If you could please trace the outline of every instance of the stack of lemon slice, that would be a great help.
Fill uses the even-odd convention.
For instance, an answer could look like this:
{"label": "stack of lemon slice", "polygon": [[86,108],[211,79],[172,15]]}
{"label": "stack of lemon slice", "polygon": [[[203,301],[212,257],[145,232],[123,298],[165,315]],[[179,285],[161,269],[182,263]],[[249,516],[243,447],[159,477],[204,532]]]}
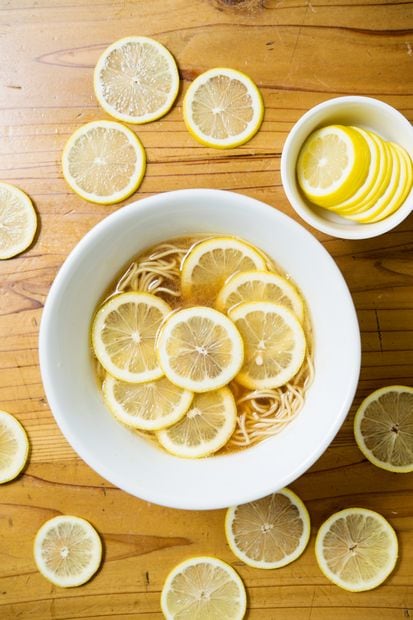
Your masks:
{"label": "stack of lemon slice", "polygon": [[375,132],[358,127],[334,125],[316,130],[308,137],[301,150],[297,162],[297,180],[304,194],[313,204],[326,208],[343,217],[358,223],[371,223],[380,221],[395,212],[404,202],[412,187],[413,177],[412,161],[406,150],[396,143],[385,140]]}
{"label": "stack of lemon slice", "polygon": [[253,390],[279,387],[289,381],[302,366],[306,349],[306,340],[302,325],[304,310],[301,297],[289,281],[270,269],[266,257],[253,247],[237,238],[214,237],[195,244],[184,259],[181,270],[181,287],[185,308],[173,310],[165,301],[155,295],[141,292],[123,293],[110,298],[97,312],[92,327],[92,340],[96,357],[107,373],[103,386],[103,394],[109,408],[116,418],[132,428],[155,433],[160,444],[169,452],[181,457],[203,457],[216,452],[228,442],[236,426],[237,409],[233,394],[227,386],[234,379],[242,386]]}

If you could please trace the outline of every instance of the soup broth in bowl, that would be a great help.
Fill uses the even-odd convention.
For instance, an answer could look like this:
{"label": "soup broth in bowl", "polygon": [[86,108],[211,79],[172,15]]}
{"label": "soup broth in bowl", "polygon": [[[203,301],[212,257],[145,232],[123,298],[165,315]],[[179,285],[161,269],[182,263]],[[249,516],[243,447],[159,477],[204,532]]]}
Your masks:
{"label": "soup broth in bowl", "polygon": [[[333,259],[317,240],[301,226],[276,209],[243,195],[215,190],[196,189],[176,191],[149,197],[117,210],[97,225],[78,243],[61,268],[50,290],[42,316],[39,347],[42,378],[48,402],[58,425],[73,448],[97,472],[111,483],[142,499],[171,507],[191,509],[212,509],[251,501],[288,485],[310,467],[329,445],[343,421],[353,400],[360,370],[360,341],[357,319],[347,286]],[[298,318],[300,310],[286,307],[282,318],[294,316],[288,323],[294,334],[305,333],[305,354],[309,353],[314,369],[312,381],[303,393],[304,401],[298,413],[281,431],[246,447],[222,447],[204,457],[190,459],[175,455],[159,443],[159,434],[174,428],[187,405],[194,420],[200,419],[194,399],[200,399],[203,408],[212,394],[219,393],[228,412],[235,401],[237,419],[242,405],[240,398],[255,388],[245,384],[254,374],[250,369],[267,370],[265,350],[261,345],[255,352],[255,366],[245,367],[249,357],[244,323],[263,324],[262,317],[268,313],[268,304],[282,305],[274,301],[244,301],[244,286],[250,287],[251,271],[268,272],[288,282],[303,304],[303,323]],[[101,386],[111,374],[116,382],[138,386],[117,376],[114,368],[99,381],[91,345],[91,329],[98,317],[105,319],[104,306],[111,300],[116,304],[123,295],[145,296],[153,314],[159,307],[161,316],[149,349],[156,352],[154,366],[125,369],[132,372],[152,372],[151,381],[168,381],[181,390],[178,406],[169,411],[171,426],[158,430],[142,431],[120,422],[107,405]],[[192,288],[182,287],[182,305],[157,290],[134,291],[130,285],[113,295],[116,285],[131,265],[163,245],[183,240],[197,253],[187,253],[176,264],[181,278],[185,271],[189,283],[196,279],[204,242],[216,238],[234,240],[249,248],[251,255],[267,257],[273,266],[264,270],[260,264],[246,272],[236,271],[219,283],[216,298],[198,299],[198,291],[207,291],[205,286],[195,287],[196,297],[183,301]],[[185,313],[200,309],[194,323],[210,320],[242,355],[219,357],[220,386],[206,392],[179,386],[182,362],[189,359],[188,351],[182,356],[176,355],[187,337],[171,338],[186,332],[190,317]],[[209,378],[201,372],[189,379],[203,383],[202,389],[210,387]],[[250,311],[250,303],[259,304],[257,319]],[[243,431],[235,425],[229,438]],[[169,289],[167,277],[159,287]],[[135,340],[141,340],[144,333],[135,333]],[[285,384],[268,390],[285,390]],[[235,299],[234,310],[227,307]],[[254,380],[266,378],[257,373]],[[302,355],[299,345],[295,353]],[[221,294],[224,283],[228,288]]]}
{"label": "soup broth in bowl", "polygon": [[115,279],[106,292],[95,315],[92,328],[92,347],[98,380],[106,405],[116,419],[172,454],[181,457],[199,458],[246,448],[280,432],[300,411],[313,376],[311,323],[304,299],[289,275],[260,249],[239,238],[219,236],[194,235],[165,241],[134,257]]}

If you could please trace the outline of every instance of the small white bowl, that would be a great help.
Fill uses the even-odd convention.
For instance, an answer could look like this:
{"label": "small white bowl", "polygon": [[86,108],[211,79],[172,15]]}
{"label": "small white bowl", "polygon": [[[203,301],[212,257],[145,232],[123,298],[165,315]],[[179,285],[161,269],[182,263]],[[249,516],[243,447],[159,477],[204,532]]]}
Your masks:
{"label": "small white bowl", "polygon": [[281,179],[287,197],[294,210],[309,224],[319,230],[332,236],[348,239],[365,239],[383,234],[400,224],[413,210],[413,189],[397,211],[385,219],[376,223],[366,224],[356,223],[341,217],[326,209],[313,205],[305,199],[299,189],[296,177],[296,162],[301,148],[305,140],[315,129],[332,124],[354,125],[373,130],[386,140],[394,141],[404,147],[413,159],[413,128],[409,121],[399,112],[388,104],[373,98],[358,96],[347,96],[328,100],[312,108],[303,115],[292,128],[283,147],[281,162]]}
{"label": "small white bowl", "polygon": [[[360,367],[360,340],[358,324],[352,300],[344,279],[332,258],[318,241],[299,224],[270,206],[242,195],[217,190],[195,189],[170,192],[146,198],[118,210],[101,222],[82,239],[69,256],[56,277],[46,301],[41,323],[39,348],[42,379],[51,410],[64,435],[80,456],[103,477],[131,494],[155,503],[185,509],[213,509],[246,502],[266,495],[290,483],[310,467],[329,445],[347,415],[357,386]],[[304,407],[296,419],[278,435],[254,447],[230,454],[195,460],[180,459],[167,454],[115,421],[106,408],[94,374],[89,337],[91,320],[102,294],[128,260],[145,249],[164,240],[198,233],[213,233],[240,236],[264,250],[291,275],[307,301],[313,325],[315,353],[315,379],[307,395]]]}

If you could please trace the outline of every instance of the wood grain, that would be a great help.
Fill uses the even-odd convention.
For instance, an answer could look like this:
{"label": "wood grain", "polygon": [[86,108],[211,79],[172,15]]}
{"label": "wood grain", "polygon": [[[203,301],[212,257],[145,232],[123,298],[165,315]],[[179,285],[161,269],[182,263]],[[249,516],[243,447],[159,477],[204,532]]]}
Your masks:
{"label": "wood grain", "polygon": [[[148,152],[148,171],[136,198],[178,188],[201,187],[229,189],[263,200],[296,219],[280,185],[280,153],[292,124],[310,107],[333,96],[349,94],[371,95],[392,104],[413,122],[413,3],[408,1],[361,0],[99,0],[0,0],[0,179],[19,185],[33,197],[42,224],[35,245],[25,254],[0,264],[0,407],[14,413],[29,431],[32,458],[23,476],[0,488],[0,619],[9,620],[161,618],[159,595],[166,573],[179,561],[196,553],[215,554],[235,566],[248,589],[249,618],[275,620],[405,620],[413,616],[413,475],[395,475],[376,469],[366,461],[356,447],[352,432],[352,416],[361,399],[374,389],[392,383],[413,385],[413,217],[383,236],[365,241],[345,241],[310,230],[334,257],[348,283],[357,308],[362,334],[363,360],[359,387],[351,412],[332,445],[311,469],[292,485],[307,503],[312,519],[313,537],[302,558],[279,571],[259,571],[239,563],[226,546],[223,527],[224,511],[184,512],[151,505],[117,490],[87,467],[77,456],[57,428],[42,391],[36,343],[43,304],[54,276],[69,252],[91,227],[120,206],[105,207],[88,204],[73,194],[63,180],[60,167],[61,150],[69,135],[83,122],[107,117],[94,100],[91,72],[100,53],[110,42],[133,33],[152,36],[167,45],[178,61],[183,85],[176,105],[165,118],[136,130]],[[396,570],[383,586],[371,592],[352,594],[335,587],[322,576],[314,560],[314,533],[331,511],[359,504],[379,511],[390,520],[399,534],[401,553]],[[181,108],[183,95],[190,81],[203,70],[224,64],[247,72],[262,89],[266,111],[263,126],[253,141],[232,151],[220,152],[197,145],[183,126]],[[66,591],[50,585],[36,570],[32,556],[32,541],[39,526],[52,515],[74,512],[92,521],[103,536],[106,558],[97,576],[84,587]]]}

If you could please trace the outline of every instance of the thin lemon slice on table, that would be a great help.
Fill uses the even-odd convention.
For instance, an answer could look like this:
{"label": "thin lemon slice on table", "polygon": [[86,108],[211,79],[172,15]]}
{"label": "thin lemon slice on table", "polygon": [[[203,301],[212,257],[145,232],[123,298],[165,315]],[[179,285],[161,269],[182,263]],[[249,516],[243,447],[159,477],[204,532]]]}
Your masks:
{"label": "thin lemon slice on table", "polygon": [[230,68],[213,68],[199,75],[191,84],[186,92],[183,104],[183,111],[184,121],[188,130],[194,138],[204,145],[216,148],[233,148],[245,143],[255,135],[262,123],[264,112],[264,106],[260,91],[251,79],[245,74]]}
{"label": "thin lemon slice on table", "polygon": [[225,531],[227,541],[233,553],[249,566],[265,569],[279,568],[296,560],[304,551],[308,543],[311,531],[310,518],[307,510],[301,499],[287,487],[279,491],[261,499],[242,505],[231,507],[227,510],[225,521]]}
{"label": "thin lemon slice on table", "polygon": [[29,444],[26,432],[18,420],[12,415],[4,411],[0,411],[0,484],[10,481],[17,477],[24,467],[27,461],[29,450]]}
{"label": "thin lemon slice on table", "polygon": [[167,48],[154,39],[142,36],[131,36],[116,41],[103,52],[97,63],[94,73],[94,87],[96,96],[100,104],[107,113],[119,120],[131,123],[146,123],[160,118],[170,110],[177,96],[179,88],[179,75],[175,60]]}
{"label": "thin lemon slice on table", "polygon": [[165,428],[179,421],[190,407],[193,397],[193,393],[175,386],[165,377],[144,383],[134,384],[120,381],[108,374],[102,388],[106,404],[115,417],[128,426],[142,430],[153,431]]}
{"label": "thin lemon slice on table", "polygon": [[84,519],[76,516],[68,515],[62,515],[53,518],[44,523],[37,533],[34,543],[34,558],[37,566],[42,575],[50,582],[61,587],[74,587],[84,584],[94,575],[100,566],[102,555],[102,546],[100,537],[92,525]]}
{"label": "thin lemon slice on table", "polygon": [[356,592],[369,590],[375,588],[385,581],[395,567],[398,555],[398,542],[396,534],[392,527],[384,517],[376,512],[363,508],[347,508],[332,515],[323,523],[318,532],[315,545],[316,558],[320,568],[328,579],[345,590]]}
{"label": "thin lemon slice on table", "polygon": [[68,184],[79,196],[91,202],[102,204],[111,204],[119,202],[127,198],[139,187],[146,169],[146,157],[144,149],[136,134],[124,125],[111,121],[100,120],[85,124],[75,131],[69,139],[64,149],[62,158],[63,174]]}
{"label": "thin lemon slice on table", "polygon": [[0,181],[0,260],[8,259],[19,254],[28,248],[31,244],[34,238],[37,228],[37,216],[30,198],[22,191],[14,186]]}
{"label": "thin lemon slice on table", "polygon": [[306,341],[304,332],[300,323],[293,313],[285,307],[271,302],[264,301],[260,302],[249,302],[237,305],[228,313],[241,334],[244,344],[244,363],[236,379],[242,385],[250,389],[271,389],[285,384],[298,372],[304,360],[306,349]]}
{"label": "thin lemon slice on table", "polygon": [[297,162],[297,176],[300,187],[309,200],[322,207],[332,207],[337,203],[342,202],[354,194],[365,181],[370,165],[370,151],[367,143],[363,136],[353,128],[339,125],[333,125],[316,130],[308,137],[301,150]]}
{"label": "thin lemon slice on table", "polygon": [[164,374],[158,362],[155,347],[155,340],[161,324],[171,311],[169,305],[157,296],[141,292],[129,292],[114,296],[107,301],[97,312],[92,325],[92,342],[94,351],[97,358],[107,372],[121,381],[136,383],[151,381],[160,377]]}
{"label": "thin lemon slice on table", "polygon": [[165,580],[161,595],[161,606],[164,617],[168,620],[243,620],[246,610],[246,593],[244,585],[240,577],[232,567],[218,558],[205,556],[201,556],[188,559],[174,567]]}
{"label": "thin lemon slice on table", "polygon": [[285,306],[294,312],[301,323],[304,315],[304,308],[302,298],[291,283],[286,279],[279,275],[268,271],[248,271],[236,274],[227,281],[219,293],[216,302],[216,308],[224,313],[240,303],[251,301],[270,301]]}
{"label": "thin lemon slice on table", "polygon": [[237,410],[235,400],[230,389],[225,387],[214,391],[201,394],[196,394],[189,409],[180,421],[168,428],[157,432],[157,438],[166,451],[177,456],[187,458],[198,458],[207,456],[216,452],[227,443],[235,429]]}
{"label": "thin lemon slice on table", "polygon": [[233,237],[215,237],[196,244],[189,252],[182,263],[181,284],[183,296],[197,303],[213,302],[228,278],[236,273],[245,271],[266,269],[266,259],[257,250],[245,242]]}
{"label": "thin lemon slice on table", "polygon": [[389,150],[391,158],[392,173],[388,184],[383,193],[368,210],[364,209],[360,212],[349,214],[347,216],[350,220],[362,223],[367,223],[385,218],[384,212],[390,207],[396,208],[400,203],[400,199],[405,191],[405,183],[407,179],[407,168],[398,151],[394,148],[392,143],[388,142],[387,146]]}
{"label": "thin lemon slice on table", "polygon": [[243,362],[243,343],[240,335],[233,323],[227,316],[209,307],[195,306],[174,312],[165,322],[159,334],[157,342],[157,349],[160,365],[167,378],[179,387],[195,392],[204,392],[217,389],[229,383],[239,371]]}
{"label": "thin lemon slice on table", "polygon": [[383,469],[393,472],[405,473],[413,472],[413,388],[408,386],[390,385],[377,390],[364,399],[356,413],[354,421],[354,433],[357,444],[361,451],[371,463]]}

